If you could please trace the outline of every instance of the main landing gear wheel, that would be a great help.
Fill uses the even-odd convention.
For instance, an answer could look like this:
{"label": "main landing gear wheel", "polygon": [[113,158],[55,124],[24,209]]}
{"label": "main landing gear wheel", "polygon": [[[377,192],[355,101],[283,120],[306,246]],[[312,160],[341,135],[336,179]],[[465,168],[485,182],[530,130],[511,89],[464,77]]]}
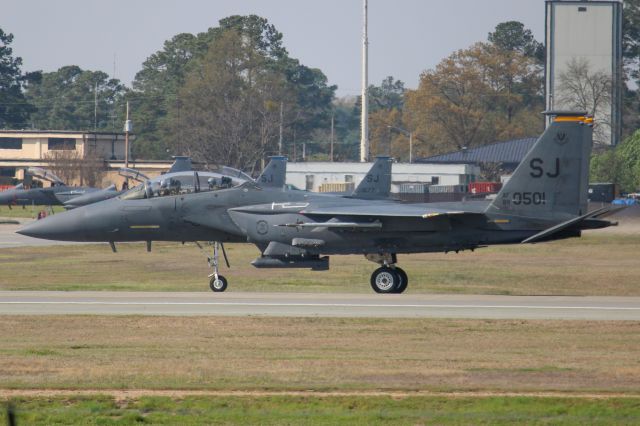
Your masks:
{"label": "main landing gear wheel", "polygon": [[217,278],[215,275],[211,277],[209,285],[211,290],[214,292],[224,292],[226,289],[228,284],[226,278],[221,275],[217,275]]}
{"label": "main landing gear wheel", "polygon": [[394,269],[384,266],[374,271],[371,277],[371,286],[375,292],[380,293],[395,293],[396,288],[400,285],[402,280],[400,276]]}
{"label": "main landing gear wheel", "polygon": [[399,275],[400,279],[400,283],[399,284],[396,288],[394,292],[397,293],[403,293],[406,289],[408,285],[408,277],[406,273],[402,268],[396,267],[395,272]]}

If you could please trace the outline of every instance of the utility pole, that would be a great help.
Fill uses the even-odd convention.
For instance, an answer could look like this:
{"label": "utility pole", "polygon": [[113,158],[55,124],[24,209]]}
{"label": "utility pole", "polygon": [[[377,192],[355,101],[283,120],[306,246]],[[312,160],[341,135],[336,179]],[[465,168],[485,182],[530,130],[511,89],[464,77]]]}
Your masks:
{"label": "utility pole", "polygon": [[97,131],[97,111],[98,105],[97,100],[98,82],[95,83],[94,96],[94,132]]}
{"label": "utility pole", "polygon": [[127,101],[126,104],[126,119],[124,128],[125,136],[125,167],[128,168],[129,166],[129,134],[132,130],[132,124],[130,119],[129,118],[129,101]]}
{"label": "utility pole", "polygon": [[334,160],[334,112],[332,112],[331,121],[331,130],[330,149],[330,161],[333,162]]}
{"label": "utility pole", "polygon": [[413,148],[412,149],[413,143],[413,132],[410,132],[409,135],[409,161],[410,165],[412,162],[412,158]]}
{"label": "utility pole", "polygon": [[279,133],[278,154],[280,156],[282,155],[283,143],[283,103],[281,100],[280,107],[280,114]]}
{"label": "utility pole", "polygon": [[360,154],[360,162],[364,162],[368,161],[369,151],[368,112],[368,0],[363,0],[363,35],[362,58],[362,77],[361,100],[361,131]]}

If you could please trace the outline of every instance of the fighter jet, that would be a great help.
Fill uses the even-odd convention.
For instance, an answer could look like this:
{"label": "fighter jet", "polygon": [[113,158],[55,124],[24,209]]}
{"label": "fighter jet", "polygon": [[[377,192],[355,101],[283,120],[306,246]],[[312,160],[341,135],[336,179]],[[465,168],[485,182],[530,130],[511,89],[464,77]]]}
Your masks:
{"label": "fighter jet", "polygon": [[[206,241],[213,242],[213,255],[208,259],[214,270],[210,277],[210,286],[213,291],[225,291],[227,284],[226,279],[218,273],[219,248],[227,261],[224,246],[224,242],[246,242],[246,236],[230,218],[228,212],[229,208],[252,204],[302,202],[312,199],[342,199],[342,197],[319,194],[293,189],[285,184],[286,172],[286,157],[272,157],[271,161],[260,176],[254,181],[236,170],[224,168],[218,177],[206,177],[194,172],[190,175],[190,181],[180,181],[174,184],[161,182],[157,185],[148,181],[113,199],[57,214],[30,224],[17,232],[39,238],[70,241],[97,241],[109,242],[114,251],[116,241],[146,241],[150,251],[152,241]],[[349,197],[370,200],[389,196],[391,182],[391,158],[381,156],[374,164],[364,179]]]}
{"label": "fighter jet", "polygon": [[[298,191],[268,190],[252,182],[220,191],[159,199],[174,211],[173,215],[159,215],[160,210],[147,201],[132,205],[100,218],[100,212],[108,210],[106,205],[93,212],[88,208],[81,215],[46,226],[48,218],[22,230],[23,234],[54,239],[78,239],[78,224],[82,223],[84,237],[91,242],[131,238],[130,233],[122,234],[121,226],[141,227],[139,239],[164,240],[172,229],[177,231],[173,238],[219,241],[246,241],[256,245],[263,254],[252,263],[258,268],[308,268],[325,271],[329,266],[329,254],[363,254],[367,259],[380,265],[371,276],[370,285],[377,293],[401,293],[408,287],[408,276],[398,265],[398,254],[429,252],[456,252],[500,244],[534,243],[580,236],[582,230],[602,228],[616,224],[603,219],[610,212],[608,208],[587,212],[587,190],[593,119],[582,112],[547,112],[554,120],[541,136],[493,201],[428,204],[401,204],[386,200],[332,197]],[[215,261],[214,274],[209,286],[215,291],[223,291],[228,283],[218,273]],[[186,223],[195,227],[191,233],[185,230]],[[127,220],[118,219],[123,213]]]}
{"label": "fighter jet", "polygon": [[52,183],[52,187],[42,188],[37,187],[32,188],[27,185],[19,185],[14,188],[0,192],[0,205],[6,205],[10,206],[17,205],[21,206],[32,205],[60,205],[68,200],[96,190],[98,189],[84,186],[80,187],[68,186],[59,178],[54,174],[41,168],[31,167],[26,170],[27,175],[34,176]]}

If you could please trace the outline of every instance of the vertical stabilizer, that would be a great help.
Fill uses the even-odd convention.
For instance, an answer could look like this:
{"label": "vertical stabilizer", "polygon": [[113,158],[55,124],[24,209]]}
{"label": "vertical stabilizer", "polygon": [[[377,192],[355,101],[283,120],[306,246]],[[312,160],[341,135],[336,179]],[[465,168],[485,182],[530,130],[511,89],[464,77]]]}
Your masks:
{"label": "vertical stabilizer", "polygon": [[367,199],[381,199],[388,198],[391,190],[392,160],[390,157],[377,157],[372,166],[358,186],[350,196],[354,198]]}
{"label": "vertical stabilizer", "polygon": [[273,156],[261,174],[255,181],[262,187],[268,187],[283,188],[286,180],[286,171],[287,157],[281,156]]}
{"label": "vertical stabilizer", "polygon": [[592,131],[593,119],[582,112],[561,112],[557,111],[544,113],[555,117],[552,123],[540,137],[524,158],[511,177],[487,209],[487,213],[507,214],[528,217],[538,217],[548,219],[563,219],[586,214],[588,184],[589,164],[592,145]]}
{"label": "vertical stabilizer", "polygon": [[174,162],[168,172],[169,173],[189,171],[193,171],[191,158],[187,156],[174,156]]}

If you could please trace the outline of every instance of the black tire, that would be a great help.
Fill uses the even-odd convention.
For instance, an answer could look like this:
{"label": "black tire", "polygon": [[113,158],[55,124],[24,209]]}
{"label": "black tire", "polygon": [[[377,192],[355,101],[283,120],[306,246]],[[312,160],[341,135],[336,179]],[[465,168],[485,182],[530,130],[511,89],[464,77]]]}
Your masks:
{"label": "black tire", "polygon": [[226,289],[228,284],[226,278],[221,275],[218,275],[218,279],[216,281],[215,275],[211,277],[209,285],[211,290],[214,292],[224,292]]}
{"label": "black tire", "polygon": [[371,286],[375,292],[384,294],[393,293],[395,292],[395,289],[399,284],[401,280],[399,275],[394,269],[387,267],[381,267],[374,271],[372,274],[370,282]]}
{"label": "black tire", "polygon": [[395,293],[399,294],[404,292],[406,289],[408,285],[408,277],[406,273],[402,268],[396,267],[395,270],[397,274],[398,274],[400,278],[400,282],[398,286],[397,288],[396,286]]}

